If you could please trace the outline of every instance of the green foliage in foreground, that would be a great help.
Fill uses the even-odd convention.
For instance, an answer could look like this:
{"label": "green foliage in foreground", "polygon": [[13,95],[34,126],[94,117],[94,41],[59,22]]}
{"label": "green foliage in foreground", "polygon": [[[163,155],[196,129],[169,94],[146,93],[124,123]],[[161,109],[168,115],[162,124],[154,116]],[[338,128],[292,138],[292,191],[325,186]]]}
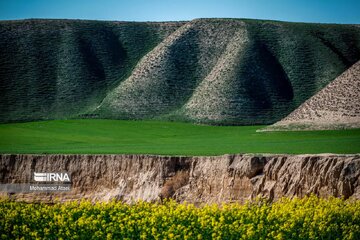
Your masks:
{"label": "green foliage in foreground", "polygon": [[105,120],[87,120],[64,120],[8,124],[0,124],[0,153],[32,153],[36,154],[47,153],[54,153],[111,154],[157,154],[180,155],[215,155],[237,153],[288,153],[292,154],[313,153],[360,153],[360,129],[348,130],[324,131],[280,132],[255,132],[265,126],[215,126],[197,125],[185,123],[142,121]]}
{"label": "green foliage in foreground", "polygon": [[141,202],[131,205],[115,202],[106,203],[74,202],[53,205],[39,204],[31,204],[1,200],[0,205],[0,230],[2,239],[36,238],[45,239],[360,239],[360,201],[345,201],[337,198],[323,199],[314,196],[302,199],[284,199],[272,204],[260,201],[243,205],[236,204],[206,205],[198,208],[190,204],[179,204],[172,201],[165,202],[164,204]]}

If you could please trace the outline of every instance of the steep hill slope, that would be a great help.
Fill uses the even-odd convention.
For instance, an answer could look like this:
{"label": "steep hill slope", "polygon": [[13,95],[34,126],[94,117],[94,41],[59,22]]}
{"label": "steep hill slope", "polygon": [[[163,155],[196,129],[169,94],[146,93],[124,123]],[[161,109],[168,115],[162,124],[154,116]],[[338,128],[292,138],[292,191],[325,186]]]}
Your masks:
{"label": "steep hill slope", "polygon": [[189,22],[172,34],[141,60],[130,77],[121,83],[104,101],[100,108],[102,114],[117,118],[161,118],[219,124],[258,124],[271,123],[283,117],[331,81],[360,57],[360,32],[358,27],[353,26],[304,24],[241,20],[201,19]]}
{"label": "steep hill slope", "polygon": [[304,103],[284,119],[267,128],[267,130],[316,129],[350,128],[360,128],[360,61],[356,63],[318,93]]}
{"label": "steep hill slope", "polygon": [[0,21],[0,121],[23,121],[37,119],[44,119],[63,118],[76,116],[93,109],[102,101],[108,91],[117,85],[120,81],[128,76],[139,59],[158,44],[161,40],[184,23],[140,23],[68,20],[25,20],[23,21]]}
{"label": "steep hill slope", "polygon": [[1,81],[0,112],[0,121],[17,121],[21,120],[93,116],[101,118],[178,120],[214,124],[268,124],[280,120],[329,83],[350,66],[360,59],[360,28],[356,25],[339,25],[309,24],[237,19],[199,19],[184,23],[132,23],[77,21],[33,21],[1,22],[0,27],[0,77]]}

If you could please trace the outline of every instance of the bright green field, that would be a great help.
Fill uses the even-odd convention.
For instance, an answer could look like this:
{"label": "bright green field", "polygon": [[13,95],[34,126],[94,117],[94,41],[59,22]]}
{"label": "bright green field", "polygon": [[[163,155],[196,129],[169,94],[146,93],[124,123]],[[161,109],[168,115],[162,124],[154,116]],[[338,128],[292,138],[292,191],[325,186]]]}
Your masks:
{"label": "bright green field", "polygon": [[348,130],[324,131],[282,132],[269,132],[257,133],[256,130],[265,126],[214,126],[196,125],[185,123],[142,121],[100,120],[57,120],[51,121],[5,124],[0,124],[0,153],[72,153],[93,154],[97,153],[110,154],[160,154],[183,155],[217,155],[229,153],[289,153],[294,154],[309,153],[360,153],[360,129]]}

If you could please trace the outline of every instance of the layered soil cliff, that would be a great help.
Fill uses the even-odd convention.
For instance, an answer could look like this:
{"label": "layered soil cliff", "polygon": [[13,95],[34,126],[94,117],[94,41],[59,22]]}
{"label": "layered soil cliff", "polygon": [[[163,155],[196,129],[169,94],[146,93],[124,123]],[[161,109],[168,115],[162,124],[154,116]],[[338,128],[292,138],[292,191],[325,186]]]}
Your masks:
{"label": "layered soil cliff", "polygon": [[324,154],[320,155],[228,155],[209,157],[195,157],[136,155],[0,155],[0,183],[27,183],[33,180],[32,172],[67,172],[71,174],[72,188],[70,192],[54,194],[38,193],[19,193],[12,195],[13,198],[29,200],[51,201],[57,197],[61,200],[87,198],[93,200],[109,200],[114,199],[130,202],[135,200],[158,201],[164,198],[174,198],[178,201],[185,201],[195,203],[241,202],[261,196],[271,200],[275,200],[283,196],[293,197],[297,196],[301,197],[312,193],[321,196],[331,196],[360,199],[360,155],[334,155]]}

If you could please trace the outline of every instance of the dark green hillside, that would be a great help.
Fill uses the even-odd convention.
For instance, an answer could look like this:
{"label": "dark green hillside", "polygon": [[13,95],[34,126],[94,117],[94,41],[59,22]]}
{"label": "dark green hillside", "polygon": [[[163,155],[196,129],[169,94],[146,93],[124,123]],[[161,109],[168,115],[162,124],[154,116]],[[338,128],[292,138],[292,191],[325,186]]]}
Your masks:
{"label": "dark green hillside", "polygon": [[139,64],[132,75],[106,97],[101,107],[102,114],[111,118],[138,119],[149,118],[170,119],[217,124],[260,124],[271,123],[283,117],[317,92],[360,58],[360,30],[357,26],[290,23],[266,21],[244,20],[201,19],[192,21],[180,28],[181,32],[155,50],[149,53],[143,62]]}
{"label": "dark green hillside", "polygon": [[22,121],[27,120],[70,117],[79,115],[95,108],[110,90],[130,74],[138,60],[157,45],[162,39],[183,23],[171,23],[167,24],[155,23],[135,23],[65,20],[26,20],[24,21],[4,21],[0,23],[0,121]]}
{"label": "dark green hillside", "polygon": [[95,117],[119,119],[143,119],[176,120],[217,124],[266,124],[275,122],[284,117],[338,76],[360,58],[360,28],[356,25],[309,24],[237,19],[199,19],[184,23],[133,23],[63,20],[33,20],[0,22],[0,122],[56,118],[83,117]]}

